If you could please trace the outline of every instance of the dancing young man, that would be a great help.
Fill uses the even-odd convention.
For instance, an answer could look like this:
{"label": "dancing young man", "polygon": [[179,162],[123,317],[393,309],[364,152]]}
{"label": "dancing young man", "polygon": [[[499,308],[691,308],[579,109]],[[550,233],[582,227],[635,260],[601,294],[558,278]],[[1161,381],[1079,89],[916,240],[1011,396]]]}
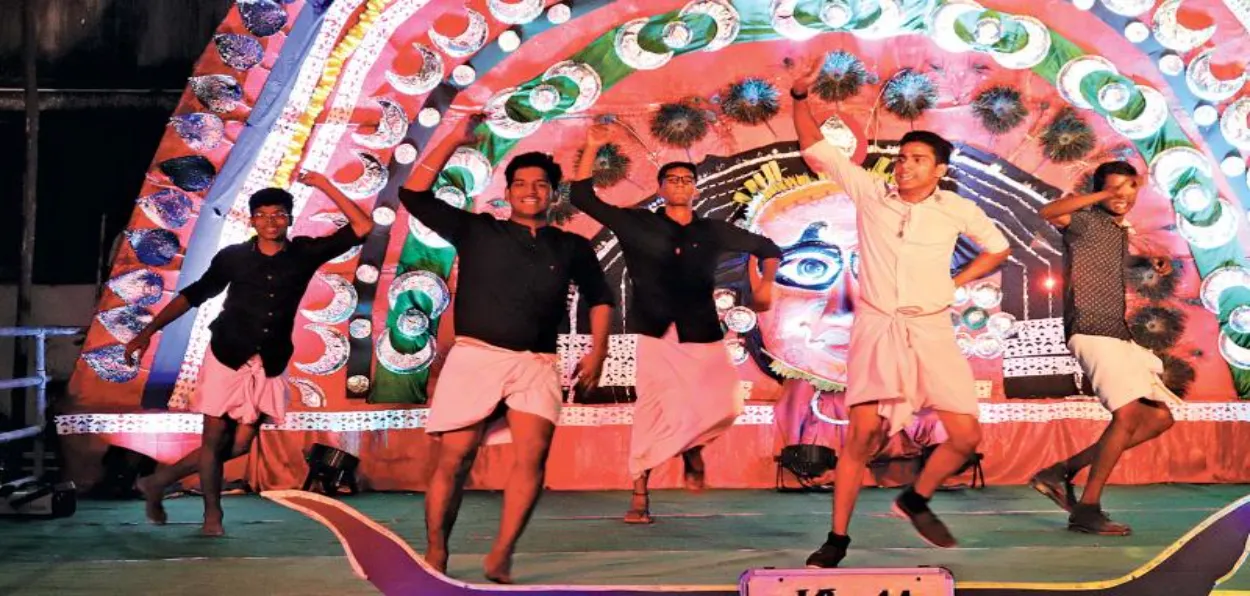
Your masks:
{"label": "dancing young man", "polygon": [[212,339],[201,366],[200,377],[191,408],[204,415],[202,446],[173,464],[139,480],[138,487],[145,497],[147,518],[155,524],[165,524],[167,517],[161,501],[167,486],[199,470],[205,508],[202,534],[209,536],[223,536],[221,500],[222,477],[224,462],[247,453],[263,421],[282,422],[287,399],[286,367],[294,349],[291,336],[299,304],[316,269],[364,240],[374,225],[370,216],[341,192],[323,174],[305,172],[299,181],[323,191],[348,218],[348,224],[329,236],[287,238],[293,204],[291,193],[275,187],[256,191],[248,201],[255,238],[220,250],[201,279],[183,289],[125,348],[128,362],[138,362],[154,334],[190,310],[229,288],[221,314],[211,323]]}
{"label": "dancing young man", "polygon": [[[1098,167],[1093,176],[1093,193],[1060,198],[1044,206],[1038,213],[1062,231],[1065,249],[1064,324],[1068,346],[1088,377],[1099,400],[1112,413],[1112,420],[1098,441],[1075,455],[1038,472],[1029,484],[1069,513],[1069,530],[1102,535],[1129,535],[1129,526],[1110,520],[1100,507],[1100,495],[1122,452],[1156,438],[1170,428],[1174,422],[1167,404],[1180,400],[1161,382],[1162,361],[1151,352],[1134,342],[1125,320],[1126,306],[1125,270],[1131,231],[1124,217],[1136,203],[1140,181],[1136,169],[1126,162],[1107,162]],[[1073,475],[1090,466],[1089,478],[1078,502],[1072,483]],[[1157,256],[1150,262],[1159,275],[1171,274],[1171,259]]]}
{"label": "dancing young man", "polygon": [[613,299],[591,244],[582,237],[548,225],[547,215],[554,190],[561,181],[561,169],[548,154],[534,153],[519,154],[507,165],[505,197],[512,209],[508,221],[451,207],[430,191],[437,171],[426,163],[444,164],[464,138],[471,138],[476,118],[462,125],[463,133],[438,145],[419,170],[399,196],[409,213],[456,248],[459,262],[454,321],[456,338],[437,383],[425,431],[433,437],[435,464],[425,497],[427,536],[426,561],[445,572],[448,558],[448,541],[463,495],[464,483],[489,425],[504,417],[513,443],[514,467],[505,487],[499,535],[484,562],[485,578],[498,583],[511,583],[511,557],[541,493],[548,451],[563,402],[556,354],[558,324],[566,316],[569,285],[574,282],[590,307],[593,350],[577,365],[578,386],[587,391],[597,384],[606,354]]}
{"label": "dancing young man", "polygon": [[[1009,242],[975,203],[937,187],[948,168],[953,146],[933,132],[913,131],[904,135],[893,169],[894,184],[889,184],[852,163],[843,152],[824,140],[807,98],[824,62],[818,59],[792,86],[794,121],[803,155],[809,167],[839,183],[856,204],[860,259],[859,295],[850,341],[846,403],[850,409],[849,431],[834,472],[816,482],[834,481],[832,528],[825,543],[806,560],[809,567],[836,567],[845,556],[849,545],[848,528],[867,463],[882,445],[885,434],[899,432],[922,407],[935,410],[950,437],[933,453],[912,487],[905,490],[893,504],[895,513],[910,520],[922,539],[937,547],[953,547],[957,542],[927,504],[938,487],[972,457],[981,437],[973,373],[956,343],[948,312],[956,288],[993,272],[1009,255]],[[982,252],[952,279],[949,272],[954,248],[959,235],[967,236],[982,248]]]}
{"label": "dancing young man", "polygon": [[637,391],[628,468],[634,483],[631,504],[624,522],[650,524],[648,481],[651,469],[680,454],[685,464],[685,482],[688,489],[701,490],[705,479],[701,449],[729,428],[741,410],[736,370],[728,357],[713,296],[718,258],[726,251],[749,253],[763,262],[761,279],[752,274],[753,308],[767,311],[781,251],[773,241],[725,222],[698,217],[693,208],[697,181],[695,164],[680,162],[666,164],[658,170],[659,194],[666,204],[657,211],[609,206],[596,196],[593,186],[593,167],[597,152],[611,138],[608,127],[596,124],[590,131],[576,170],[570,196],[572,204],[614,232],[620,243],[634,288],[626,323],[627,331],[639,334]]}

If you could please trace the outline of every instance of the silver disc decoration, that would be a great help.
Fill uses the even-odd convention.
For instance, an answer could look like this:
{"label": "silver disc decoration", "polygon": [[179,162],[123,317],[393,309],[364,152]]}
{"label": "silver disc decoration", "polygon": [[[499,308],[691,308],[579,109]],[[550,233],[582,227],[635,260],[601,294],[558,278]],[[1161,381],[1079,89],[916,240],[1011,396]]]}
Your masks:
{"label": "silver disc decoration", "polygon": [[406,336],[414,338],[418,337],[426,333],[430,327],[430,320],[428,316],[418,308],[409,308],[397,319],[397,328],[400,333]]}
{"label": "silver disc decoration", "polygon": [[1250,111],[1250,97],[1243,97],[1236,100],[1226,107],[1220,119],[1220,129],[1222,134],[1227,141],[1242,151],[1250,151]]}
{"label": "silver disc decoration", "polygon": [[468,172],[473,186],[465,192],[470,197],[476,196],[485,190],[489,183],[492,167],[488,158],[479,150],[473,147],[464,146],[457,148],[444,167],[444,172],[456,168],[460,168]]}
{"label": "silver disc decoration", "polygon": [[1155,10],[1153,14],[1153,27],[1154,35],[1161,45],[1171,50],[1184,53],[1200,47],[1208,42],[1214,35],[1216,28],[1214,24],[1199,30],[1190,29],[1180,24],[1177,17],[1182,0],[1164,0]]}
{"label": "silver disc decoration", "polygon": [[725,344],[728,355],[731,361],[735,365],[741,365],[748,361],[750,356],[745,341],[740,338],[725,339]]}
{"label": "silver disc decoration", "polygon": [[1201,53],[1189,63],[1186,73],[1186,83],[1192,92],[1201,99],[1211,102],[1221,102],[1234,96],[1244,85],[1248,75],[1244,69],[1235,78],[1227,80],[1216,78],[1211,69],[1211,59],[1215,49],[1211,48]]}
{"label": "silver disc decoration", "polygon": [[1250,370],[1250,351],[1238,345],[1232,338],[1222,331],[1219,333],[1219,346],[1220,354],[1229,365],[1242,370]]}
{"label": "silver disc decoration", "polygon": [[545,82],[557,77],[566,77],[575,83],[579,90],[578,97],[564,112],[570,114],[584,111],[592,105],[601,95],[603,87],[602,81],[597,71],[585,63],[566,60],[555,64],[548,68],[541,79]]}
{"label": "silver disc decoration", "polygon": [[376,353],[380,364],[388,370],[396,374],[409,374],[417,372],[429,366],[436,354],[436,343],[434,337],[429,337],[424,347],[411,354],[402,354],[393,347],[389,330],[383,330],[377,343]]}
{"label": "silver disc decoration", "polygon": [[1200,296],[1202,304],[1206,310],[1216,315],[1220,314],[1219,301],[1223,292],[1231,288],[1244,288],[1250,291],[1250,269],[1240,266],[1233,265],[1217,269],[1206,276],[1202,281],[1200,288]]}
{"label": "silver disc decoration", "polygon": [[648,19],[640,18],[628,22],[618,28],[614,40],[614,48],[619,59],[628,66],[636,70],[651,70],[659,68],[668,62],[674,55],[672,51],[660,53],[651,52],[644,49],[639,45],[639,37],[643,28],[648,24]]}
{"label": "silver disc decoration", "polygon": [[748,308],[741,306],[736,306],[727,310],[724,315],[723,320],[728,329],[737,333],[746,333],[754,329],[757,323],[757,316],[755,312]]}
{"label": "silver disc decoration", "polygon": [[1001,289],[996,283],[985,281],[977,284],[970,290],[970,298],[973,304],[978,307],[984,309],[990,309],[1000,305],[1003,296]]}
{"label": "silver disc decoration", "polygon": [[429,314],[430,318],[437,318],[450,305],[450,293],[444,281],[431,271],[409,271],[395,278],[388,291],[388,299],[392,307],[398,303],[401,295],[406,292],[412,291],[424,294],[429,298],[432,306]]}
{"label": "silver disc decoration", "polygon": [[693,14],[701,14],[712,18],[716,25],[716,32],[713,37],[703,49],[703,51],[717,51],[733,43],[740,31],[741,23],[739,14],[733,4],[727,0],[696,0],[686,5],[679,13],[682,17]]}
{"label": "silver disc decoration", "polygon": [[544,7],[544,0],[523,0],[514,3],[501,0],[488,0],[487,5],[490,12],[498,21],[511,25],[520,25],[530,23],[542,14]]}

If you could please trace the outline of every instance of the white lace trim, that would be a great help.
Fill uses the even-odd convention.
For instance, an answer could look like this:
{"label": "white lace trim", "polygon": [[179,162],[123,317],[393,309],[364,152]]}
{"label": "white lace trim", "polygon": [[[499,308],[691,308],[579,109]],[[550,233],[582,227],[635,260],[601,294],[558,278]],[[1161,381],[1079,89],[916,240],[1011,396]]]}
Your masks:
{"label": "white lace trim", "polygon": [[[202,415],[188,413],[136,413],[132,414],[78,414],[57,416],[55,422],[58,435],[102,434],[199,434],[202,427]],[[348,412],[288,412],[282,426],[265,425],[265,430],[351,432],[412,429],[423,428],[428,412],[425,408]],[[980,417],[982,424],[1021,423],[1046,423],[1064,419],[1109,420],[1110,416],[1098,402],[1084,398],[1071,398],[1067,401],[1047,403],[981,403]],[[627,426],[633,424],[633,405],[569,406],[562,410],[559,426]],[[1250,422],[1250,402],[1183,403],[1171,409],[1177,421],[1231,422]],[[772,425],[774,420],[772,404],[746,406],[736,421],[736,425]],[[743,384],[743,390],[749,391],[749,384]]]}

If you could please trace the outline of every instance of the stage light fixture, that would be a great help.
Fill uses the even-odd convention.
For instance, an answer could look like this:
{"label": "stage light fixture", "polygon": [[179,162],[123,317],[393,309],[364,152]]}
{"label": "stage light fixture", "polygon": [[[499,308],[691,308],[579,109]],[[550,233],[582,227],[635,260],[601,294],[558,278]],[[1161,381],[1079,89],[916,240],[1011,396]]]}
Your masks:
{"label": "stage light fixture", "polygon": [[345,486],[350,494],[354,495],[359,492],[355,476],[355,471],[359,464],[359,458],[343,450],[316,442],[305,456],[310,468],[302,489],[308,491],[315,487],[319,488],[322,494],[337,495],[341,486]]}

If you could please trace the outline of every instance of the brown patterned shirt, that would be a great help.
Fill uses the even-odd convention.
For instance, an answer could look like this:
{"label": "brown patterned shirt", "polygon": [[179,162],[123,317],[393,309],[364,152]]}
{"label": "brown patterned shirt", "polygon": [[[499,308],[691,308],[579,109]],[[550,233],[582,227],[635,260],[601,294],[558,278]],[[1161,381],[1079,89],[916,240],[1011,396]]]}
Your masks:
{"label": "brown patterned shirt", "polygon": [[1097,205],[1072,213],[1069,225],[1061,230],[1065,247],[1064,324],[1066,337],[1081,334],[1111,337],[1132,341],[1132,336],[1125,321],[1126,307],[1126,262],[1128,255],[1128,229],[1116,220],[1116,216]]}

